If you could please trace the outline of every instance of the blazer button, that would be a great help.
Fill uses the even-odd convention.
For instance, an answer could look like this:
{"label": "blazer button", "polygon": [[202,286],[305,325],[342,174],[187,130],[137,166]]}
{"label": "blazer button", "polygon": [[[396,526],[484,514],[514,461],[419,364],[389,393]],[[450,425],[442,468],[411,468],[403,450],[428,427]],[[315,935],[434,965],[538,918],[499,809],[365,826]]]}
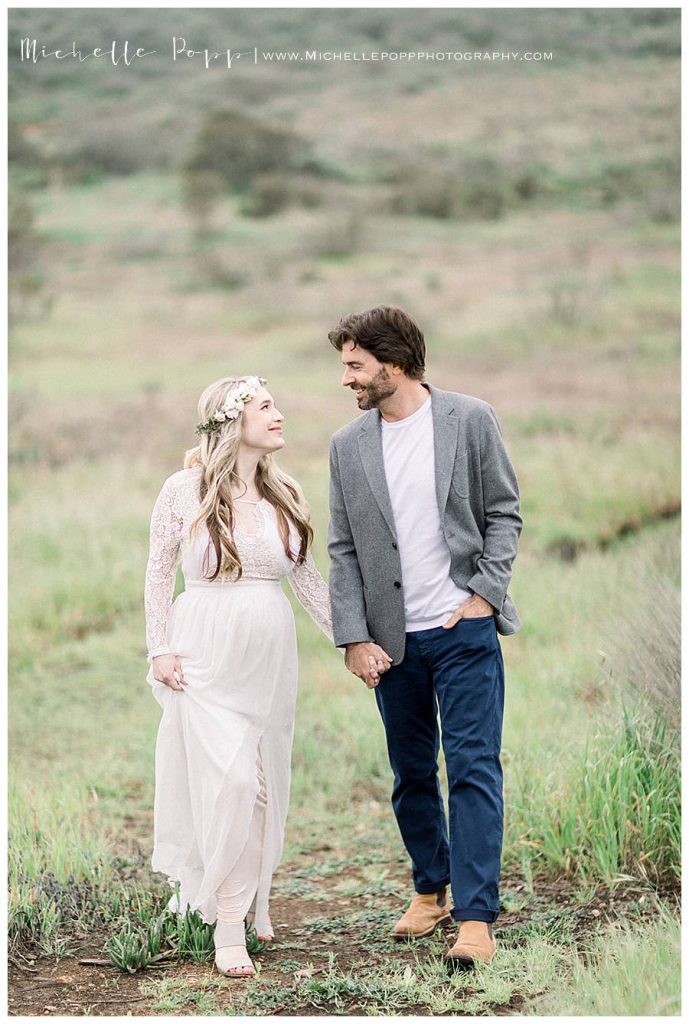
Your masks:
{"label": "blazer button", "polygon": [[399,581],[395,581],[394,583],[394,587],[398,589],[401,588],[401,584]]}
{"label": "blazer button", "polygon": [[398,547],[397,543],[393,542],[392,545],[393,549],[397,550],[398,548]]}

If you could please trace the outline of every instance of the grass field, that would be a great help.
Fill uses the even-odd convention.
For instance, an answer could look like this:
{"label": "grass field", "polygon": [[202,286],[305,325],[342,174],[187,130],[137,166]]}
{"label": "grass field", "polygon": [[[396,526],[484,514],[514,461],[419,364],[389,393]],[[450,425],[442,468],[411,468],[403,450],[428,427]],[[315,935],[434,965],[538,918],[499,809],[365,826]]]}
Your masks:
{"label": "grass field", "polygon": [[[351,206],[291,207],[265,220],[240,215],[241,198],[229,195],[215,205],[212,230],[198,236],[172,170],[148,169],[72,184],[56,179],[31,193],[43,286],[13,320],[10,344],[10,1008],[13,1013],[225,1015],[281,1014],[674,1015],[679,1013],[679,315],[678,224],[654,213],[645,193],[608,204],[590,201],[583,186],[494,220],[395,216],[374,201],[373,185]],[[498,957],[491,968],[447,982],[438,959],[450,935],[413,946],[393,945],[386,933],[410,894],[410,872],[389,805],[390,774],[375,702],[297,605],[300,684],[287,845],[271,905],[280,943],[257,954],[259,978],[238,989],[213,974],[208,928],[165,918],[165,880],[151,874],[153,753],[159,710],[147,687],[142,597],[150,512],[160,485],[192,444],[197,396],[208,382],[226,373],[262,373],[286,416],[287,445],[280,464],[301,481],[314,514],[316,562],[327,576],[327,456],[330,434],[357,413],[326,335],[340,316],[382,302],[401,304],[427,332],[429,381],[493,403],[520,481],[525,524],[511,590],[525,627],[503,643],[507,677],[504,741],[506,828]],[[579,144],[553,133],[577,67],[562,68],[544,127],[561,180],[582,182],[584,155],[594,159],[601,118],[615,126],[609,145],[647,162],[668,151],[676,122],[668,96],[676,65],[622,64],[624,86],[589,95],[591,110],[575,113]],[[345,131],[335,143],[336,82],[299,124],[339,159],[354,142]],[[413,117],[439,118],[430,90],[413,95]],[[115,968],[121,963],[150,965],[134,973]]]}

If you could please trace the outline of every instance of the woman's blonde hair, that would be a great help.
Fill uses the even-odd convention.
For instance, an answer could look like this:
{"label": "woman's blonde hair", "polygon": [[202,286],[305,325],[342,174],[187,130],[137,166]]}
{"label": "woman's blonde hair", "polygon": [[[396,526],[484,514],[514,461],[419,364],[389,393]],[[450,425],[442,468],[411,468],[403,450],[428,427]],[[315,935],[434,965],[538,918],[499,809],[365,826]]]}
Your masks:
{"label": "woman's blonde hair", "polygon": [[[200,512],[190,529],[192,539],[202,524],[207,527],[215,552],[215,570],[209,575],[211,570],[208,550],[204,572],[207,578],[214,580],[221,574],[237,573],[237,579],[241,578],[242,566],[233,533],[235,517],[231,492],[231,484],[241,484],[236,467],[242,432],[242,411],[236,419],[224,421],[211,433],[203,433],[199,444],[185,453],[184,468],[202,467],[199,496],[201,504]],[[303,563],[313,536],[308,508],[299,485],[276,465],[271,454],[266,454],[257,462],[256,485],[259,494],[273,505],[286,555],[298,565]],[[244,377],[225,377],[209,385],[201,395],[198,406],[199,421],[205,422],[224,405],[230,391],[248,379]],[[298,555],[293,555],[290,546],[290,524],[296,529],[300,540]]]}

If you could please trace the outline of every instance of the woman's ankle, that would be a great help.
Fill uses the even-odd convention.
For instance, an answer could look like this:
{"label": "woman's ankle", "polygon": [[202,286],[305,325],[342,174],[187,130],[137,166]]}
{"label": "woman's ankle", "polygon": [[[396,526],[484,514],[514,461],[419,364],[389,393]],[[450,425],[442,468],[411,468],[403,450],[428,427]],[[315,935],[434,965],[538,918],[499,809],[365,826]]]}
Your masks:
{"label": "woman's ankle", "polygon": [[216,949],[231,946],[246,946],[246,940],[244,920],[237,922],[233,922],[217,921],[214,933],[214,944]]}

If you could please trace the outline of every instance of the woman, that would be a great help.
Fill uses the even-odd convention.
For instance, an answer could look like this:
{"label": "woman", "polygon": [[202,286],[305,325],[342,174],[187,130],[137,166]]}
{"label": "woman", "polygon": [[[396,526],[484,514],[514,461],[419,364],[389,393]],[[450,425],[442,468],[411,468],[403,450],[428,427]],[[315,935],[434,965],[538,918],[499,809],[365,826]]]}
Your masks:
{"label": "woman", "polygon": [[[180,895],[169,904],[183,912],[188,906],[209,923],[215,922],[215,962],[219,971],[229,977],[247,977],[256,973],[245,946],[244,919],[252,920],[260,937],[274,937],[267,909],[271,880],[281,856],[287,812],[297,676],[296,636],[292,608],[278,581],[287,576],[301,604],[331,640],[332,634],[328,589],[307,551],[313,536],[303,495],[297,484],[277,467],[271,454],[284,446],[283,419],[261,377],[231,377],[212,383],[203,393],[198,406],[200,444],[186,453],[184,468],[166,480],[153,509],[145,593],[149,672],[147,679],[163,711],[156,746],[153,870],[166,873]],[[172,602],[177,564],[181,560],[186,589]]]}

